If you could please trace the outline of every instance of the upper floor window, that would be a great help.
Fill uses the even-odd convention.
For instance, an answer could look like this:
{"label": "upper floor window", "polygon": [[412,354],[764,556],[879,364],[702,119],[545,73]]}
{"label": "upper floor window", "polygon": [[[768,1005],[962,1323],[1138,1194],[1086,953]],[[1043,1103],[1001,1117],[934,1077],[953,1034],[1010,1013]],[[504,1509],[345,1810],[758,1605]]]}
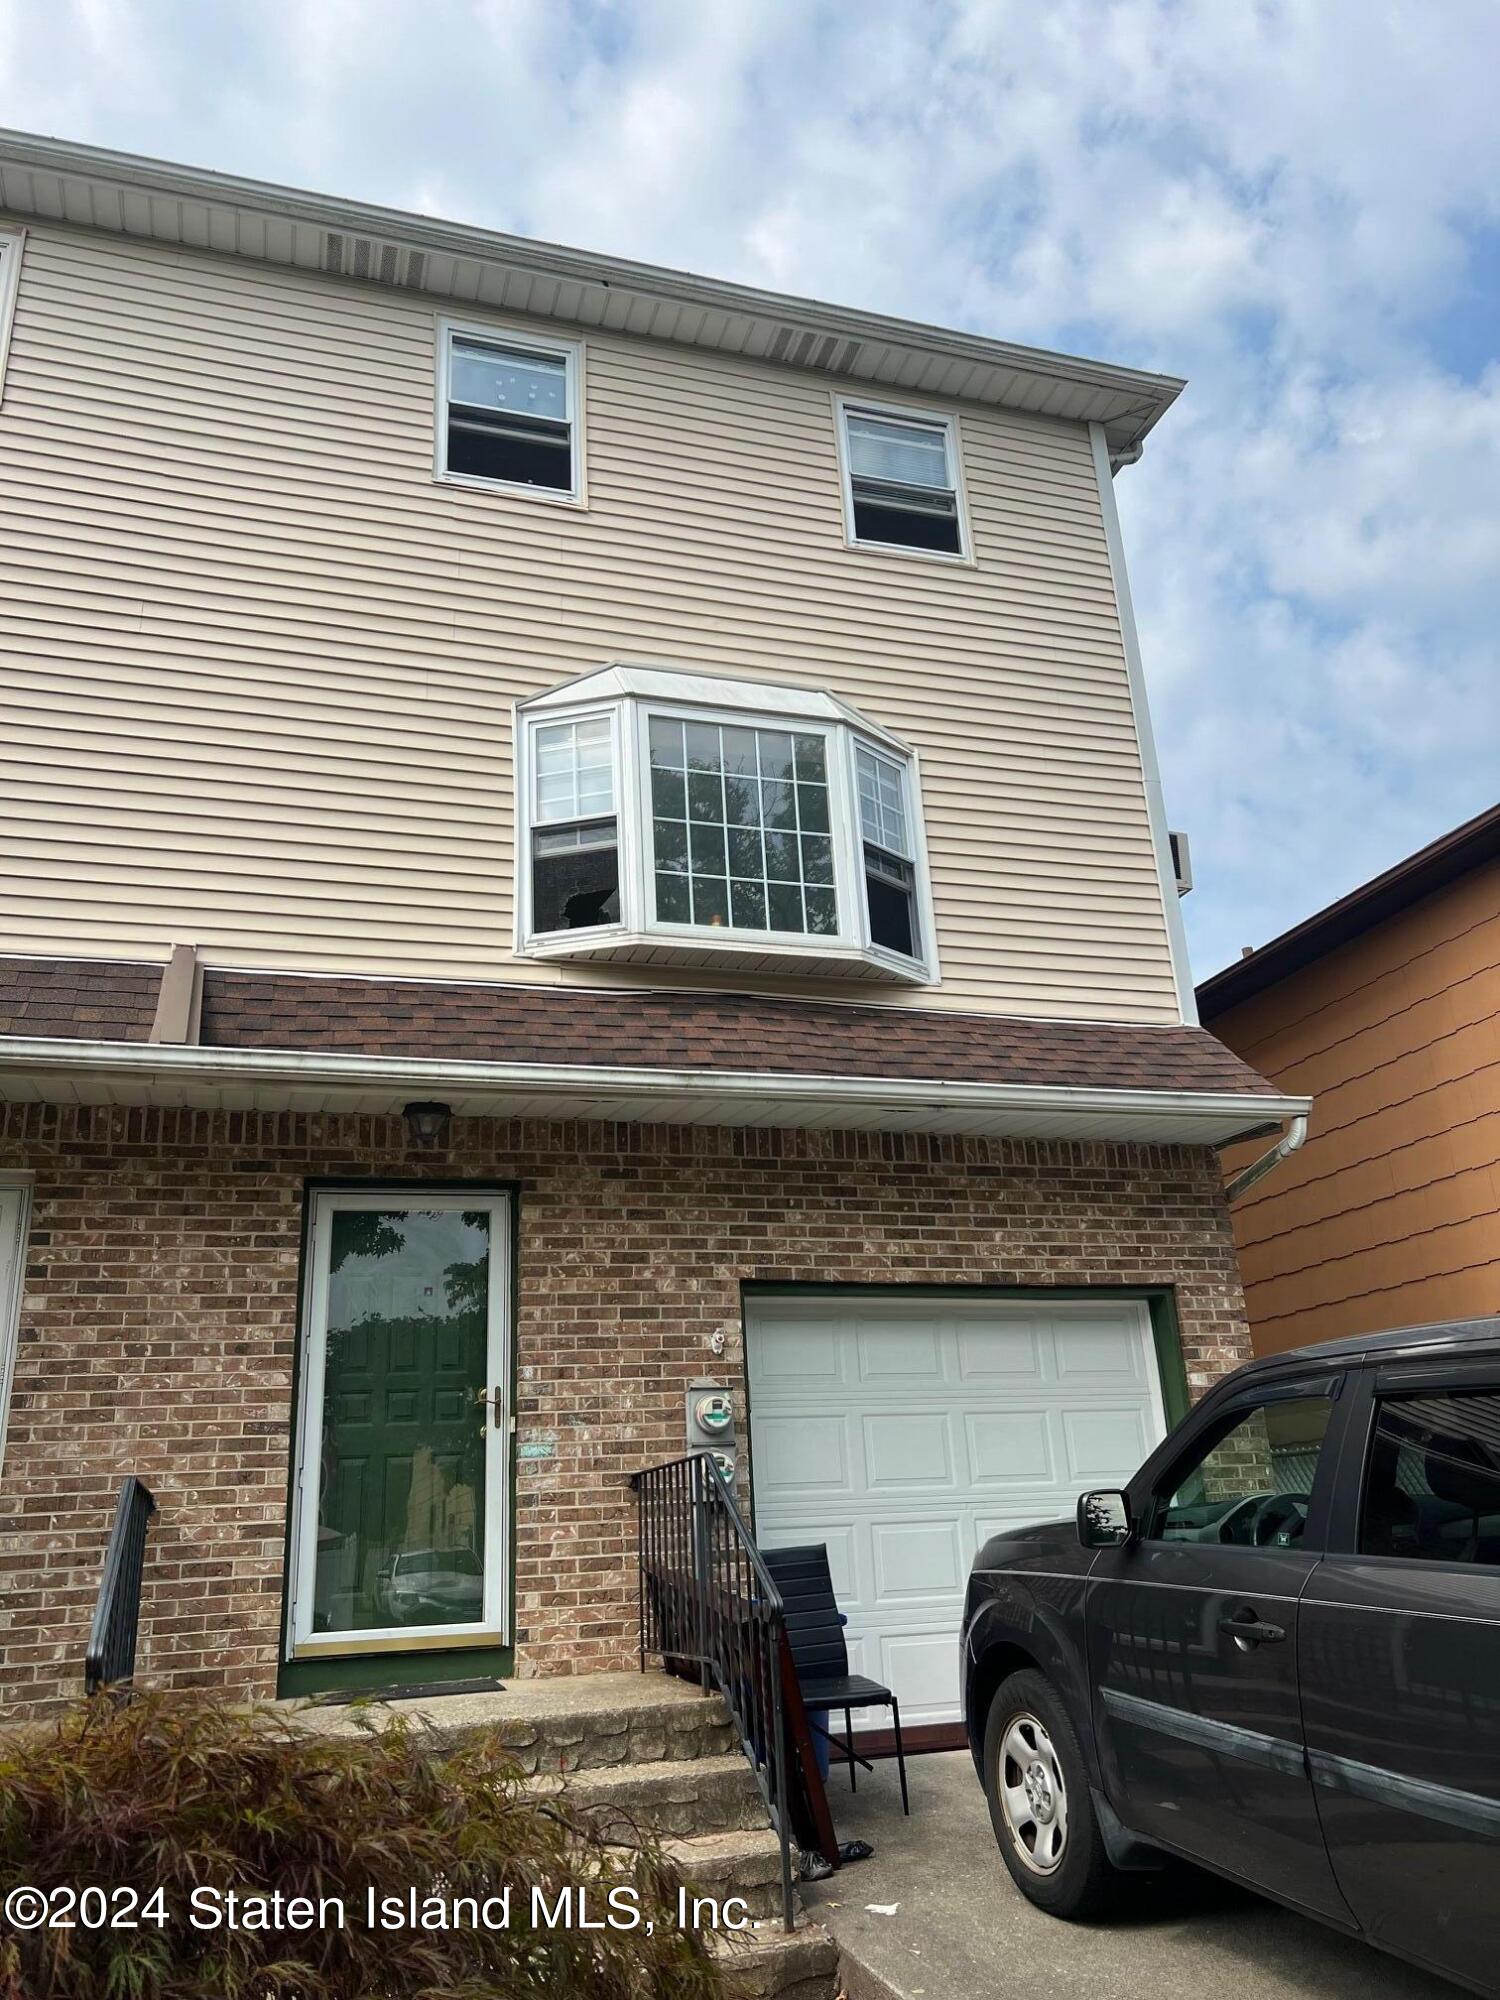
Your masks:
{"label": "upper floor window", "polygon": [[936,977],[914,760],[906,746],[832,697],[812,690],[709,678],[668,669],[613,667],[525,704],[519,710],[521,788],[518,947],[541,955],[633,958],[772,971],[784,959],[864,977],[928,980]]}
{"label": "upper floor window", "polygon": [[440,330],[438,469],[440,477],[494,487],[531,490],[541,497],[574,501],[581,497],[581,446],[579,410],[579,350],[577,344],[444,322]]}
{"label": "upper floor window", "polygon": [[850,543],[963,558],[968,553],[954,420],[945,416],[867,404],[841,398],[837,400],[842,449],[847,533]]}

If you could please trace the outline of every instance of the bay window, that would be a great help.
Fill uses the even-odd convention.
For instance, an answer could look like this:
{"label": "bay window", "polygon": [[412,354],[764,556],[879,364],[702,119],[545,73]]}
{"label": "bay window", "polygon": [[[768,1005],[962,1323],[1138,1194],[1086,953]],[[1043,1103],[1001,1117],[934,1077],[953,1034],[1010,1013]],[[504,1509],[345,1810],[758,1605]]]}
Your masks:
{"label": "bay window", "polygon": [[813,690],[707,677],[671,669],[616,666],[520,705],[519,949],[535,956],[605,958],[771,970],[790,963],[860,977],[924,981],[936,978],[914,763],[905,745],[833,697]]}

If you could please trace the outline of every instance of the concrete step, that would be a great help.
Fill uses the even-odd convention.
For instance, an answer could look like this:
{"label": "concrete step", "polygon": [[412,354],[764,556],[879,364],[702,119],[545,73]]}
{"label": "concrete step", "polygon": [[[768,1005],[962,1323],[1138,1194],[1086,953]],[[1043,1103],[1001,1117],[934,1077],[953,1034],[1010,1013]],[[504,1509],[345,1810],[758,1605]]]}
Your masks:
{"label": "concrete step", "polygon": [[539,1776],[533,1783],[538,1792],[562,1792],[572,1803],[600,1809],[596,1820],[608,1838],[629,1839],[638,1828],[666,1839],[689,1839],[701,1835],[766,1829],[768,1814],[747,1761],[737,1753],[679,1761],[657,1760],[604,1769],[581,1769],[562,1778]]}
{"label": "concrete step", "polygon": [[741,1898],[754,1920],[779,1920],[782,1913],[780,1846],[774,1831],[765,1825],[756,1828],[664,1841],[663,1850],[690,1891],[712,1897],[721,1909],[728,1898]]}
{"label": "concrete step", "polygon": [[724,1971],[726,1992],[735,2000],[835,2000],[838,1993],[838,1947],[822,1926],[804,1918],[790,1935],[775,1924],[745,1935],[750,1940],[717,1940],[714,1947]]}
{"label": "concrete step", "polygon": [[[541,1776],[658,1762],[685,1762],[737,1749],[735,1730],[719,1697],[705,1697],[697,1686],[659,1672],[620,1672],[508,1682],[502,1690],[445,1696],[439,1690],[390,1711],[409,1716],[439,1741],[455,1743],[492,1730],[528,1773]],[[332,1735],[360,1729],[360,1712],[342,1706],[299,1709],[303,1725]]]}

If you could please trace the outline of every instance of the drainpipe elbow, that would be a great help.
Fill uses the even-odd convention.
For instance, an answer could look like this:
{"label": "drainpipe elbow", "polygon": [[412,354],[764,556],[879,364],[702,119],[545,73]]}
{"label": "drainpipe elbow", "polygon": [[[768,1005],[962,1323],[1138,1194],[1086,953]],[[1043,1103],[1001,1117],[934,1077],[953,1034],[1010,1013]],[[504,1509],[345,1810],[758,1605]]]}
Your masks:
{"label": "drainpipe elbow", "polygon": [[1225,1190],[1226,1200],[1231,1203],[1268,1174],[1285,1159],[1303,1146],[1307,1135],[1308,1121],[1306,1114],[1293,1116],[1285,1133],[1268,1151],[1252,1162],[1228,1183]]}

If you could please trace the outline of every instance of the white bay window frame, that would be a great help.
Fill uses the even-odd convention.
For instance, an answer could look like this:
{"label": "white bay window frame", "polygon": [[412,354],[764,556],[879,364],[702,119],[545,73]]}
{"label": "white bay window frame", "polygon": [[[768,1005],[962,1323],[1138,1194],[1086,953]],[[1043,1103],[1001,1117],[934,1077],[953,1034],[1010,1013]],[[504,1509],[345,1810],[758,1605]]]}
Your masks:
{"label": "white bay window frame", "polygon": [[[836,979],[842,970],[863,979],[935,985],[939,975],[916,752],[836,699],[804,688],[714,679],[674,669],[615,667],[517,705],[515,946],[518,956],[543,960],[610,959],[738,970],[805,970]],[[709,926],[658,917],[650,732],[653,719],[816,737],[824,744],[837,925],[835,933],[760,929],[727,921]],[[536,833],[549,825],[538,817],[537,732],[553,724],[606,717],[611,721],[619,883],[619,921],[546,933],[535,929],[534,851]],[[915,954],[909,957],[876,944],[871,937],[856,757],[862,745],[900,773],[914,887]]]}

